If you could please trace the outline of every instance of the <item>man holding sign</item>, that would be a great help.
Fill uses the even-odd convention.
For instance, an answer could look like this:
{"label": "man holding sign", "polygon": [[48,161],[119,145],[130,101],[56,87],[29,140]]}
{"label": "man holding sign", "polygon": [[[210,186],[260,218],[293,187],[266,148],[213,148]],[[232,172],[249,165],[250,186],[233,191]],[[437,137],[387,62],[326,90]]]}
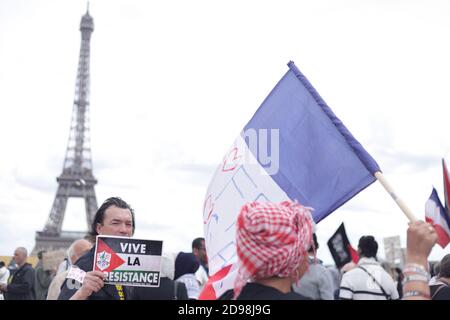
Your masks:
{"label": "man holding sign", "polygon": [[[123,300],[129,298],[130,295],[129,288],[118,285],[113,285],[105,284],[105,274],[101,270],[93,270],[96,249],[95,247],[77,261],[70,271],[63,285],[58,300]],[[93,236],[101,235],[125,237],[130,237],[134,234],[135,226],[135,222],[133,209],[124,201],[118,197],[113,197],[106,200],[97,211],[92,224],[92,228],[91,232]]]}

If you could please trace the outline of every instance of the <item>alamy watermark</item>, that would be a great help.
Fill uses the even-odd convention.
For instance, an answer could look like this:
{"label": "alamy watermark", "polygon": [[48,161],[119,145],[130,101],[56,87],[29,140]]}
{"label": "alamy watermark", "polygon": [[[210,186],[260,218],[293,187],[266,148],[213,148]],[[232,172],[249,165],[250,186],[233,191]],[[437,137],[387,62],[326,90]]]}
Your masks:
{"label": "alamy watermark", "polygon": [[279,129],[258,129],[251,128],[243,131],[242,138],[247,142],[248,150],[252,153],[253,157],[249,156],[248,152],[245,152],[244,159],[245,163],[254,164],[256,159],[263,168],[262,173],[268,175],[273,175],[279,172],[280,152],[280,146]]}

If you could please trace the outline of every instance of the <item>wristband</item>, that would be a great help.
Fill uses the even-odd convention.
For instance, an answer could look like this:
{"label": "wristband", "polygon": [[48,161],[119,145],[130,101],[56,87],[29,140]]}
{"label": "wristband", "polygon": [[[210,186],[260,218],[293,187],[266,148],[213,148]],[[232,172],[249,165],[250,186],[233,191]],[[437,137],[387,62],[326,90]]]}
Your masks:
{"label": "wristband", "polygon": [[430,299],[430,297],[429,295],[424,293],[420,291],[408,291],[403,293],[403,298],[410,297],[423,297],[427,299]]}
{"label": "wristband", "polygon": [[424,282],[428,284],[429,279],[428,277],[421,274],[410,274],[406,275],[402,283],[403,285],[408,282],[413,281],[417,281]]}

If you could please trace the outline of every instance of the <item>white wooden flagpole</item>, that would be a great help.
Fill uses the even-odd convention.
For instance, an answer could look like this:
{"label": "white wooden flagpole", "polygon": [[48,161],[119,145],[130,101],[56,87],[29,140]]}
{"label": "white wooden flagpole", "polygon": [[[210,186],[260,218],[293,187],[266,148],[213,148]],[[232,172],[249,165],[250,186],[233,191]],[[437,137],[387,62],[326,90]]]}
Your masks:
{"label": "white wooden flagpole", "polygon": [[414,222],[417,221],[417,220],[410,209],[409,208],[403,201],[403,200],[398,197],[394,191],[392,187],[381,172],[377,171],[374,175],[377,179],[391,196],[406,216],[410,221],[410,222]]}

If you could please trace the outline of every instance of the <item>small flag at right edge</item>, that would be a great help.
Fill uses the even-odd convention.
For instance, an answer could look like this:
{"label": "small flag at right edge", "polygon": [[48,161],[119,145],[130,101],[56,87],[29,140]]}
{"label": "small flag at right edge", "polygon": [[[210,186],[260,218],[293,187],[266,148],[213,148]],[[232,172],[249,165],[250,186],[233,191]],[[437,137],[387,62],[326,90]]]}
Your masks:
{"label": "small flag at right edge", "polygon": [[450,199],[449,201],[450,183],[449,175],[446,164],[444,159],[442,159],[443,171],[443,177],[445,205],[445,213],[446,213],[449,218],[450,216],[449,211]]}
{"label": "small flag at right edge", "polygon": [[425,205],[425,218],[426,222],[432,224],[436,231],[438,236],[438,240],[437,243],[444,249],[450,241],[450,220],[446,213],[444,208],[442,205],[435,188],[433,190],[428,200]]}

